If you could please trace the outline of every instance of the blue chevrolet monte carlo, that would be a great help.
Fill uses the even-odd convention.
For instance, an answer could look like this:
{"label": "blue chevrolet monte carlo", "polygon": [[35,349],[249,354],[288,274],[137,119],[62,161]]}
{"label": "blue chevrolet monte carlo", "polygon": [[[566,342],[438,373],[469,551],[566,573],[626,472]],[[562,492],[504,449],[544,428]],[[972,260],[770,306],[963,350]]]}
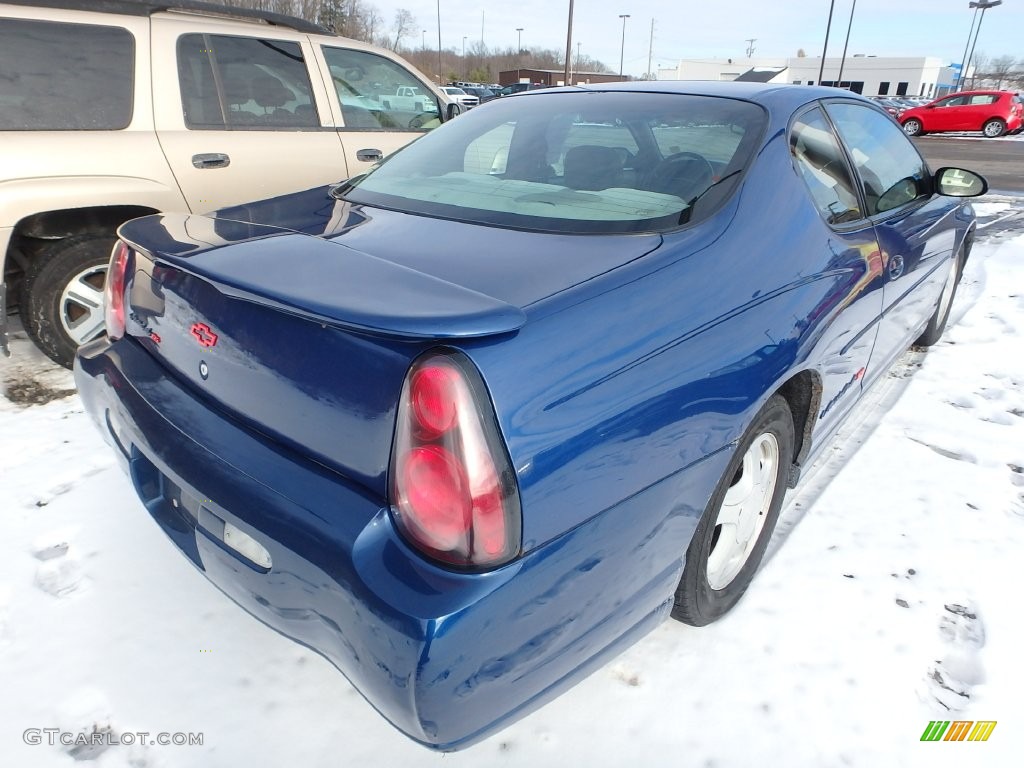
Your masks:
{"label": "blue chevrolet monte carlo", "polygon": [[366,174],[345,183],[200,216],[154,215],[122,225],[108,275],[107,337],[80,349],[75,376],[87,408],[127,468],[143,505],[177,547],[225,593],[263,622],[329,658],[381,714],[412,739],[448,751],[468,745],[542,705],[669,617],[705,625],[735,606],[759,565],[785,496],[869,386],[909,346],[938,340],[972,243],[975,215],[964,199],[985,192],[985,180],[961,168],[931,171],[896,123],[869,101],[835,89],[726,83],[649,83],[538,91],[492,102],[426,135]]}

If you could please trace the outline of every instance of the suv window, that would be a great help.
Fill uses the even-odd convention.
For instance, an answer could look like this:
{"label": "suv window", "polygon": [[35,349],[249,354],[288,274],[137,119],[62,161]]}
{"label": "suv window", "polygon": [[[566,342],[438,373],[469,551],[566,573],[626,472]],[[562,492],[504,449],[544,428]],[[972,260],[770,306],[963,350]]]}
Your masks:
{"label": "suv window", "polygon": [[219,35],[185,34],[178,39],[178,69],[185,122],[192,129],[277,130],[283,127],[319,127],[319,118],[313,103],[309,77],[299,44],[295,42]]}
{"label": "suv window", "polygon": [[428,130],[439,124],[439,114],[437,101],[431,90],[400,65],[388,58],[370,52],[327,46],[321,46],[341,108],[344,128],[357,130],[418,131]]}
{"label": "suv window", "polygon": [[826,108],[849,151],[862,182],[869,215],[884,212],[931,194],[930,175],[920,155],[899,126],[886,116],[872,108],[852,103],[831,103]]}
{"label": "suv window", "polygon": [[131,123],[133,99],[134,39],[126,29],[118,27],[4,19],[0,25],[0,131],[21,130],[116,130],[125,128]]}
{"label": "suv window", "polygon": [[[348,200],[420,214],[520,229],[574,233],[665,231],[705,217],[731,193],[761,134],[765,121],[764,110],[753,103],[723,98],[645,93],[605,93],[596,104],[587,92],[567,92],[494,101],[486,110],[474,110],[440,131],[421,138],[340,193]],[[670,127],[683,133],[695,126],[702,128],[710,156],[688,151],[663,153],[655,137],[658,132]]]}
{"label": "suv window", "polygon": [[816,206],[829,224],[839,224],[858,220],[863,217],[858,197],[845,156],[831,126],[819,108],[814,108],[804,113],[793,122],[790,135],[790,148],[802,176],[807,185]]}

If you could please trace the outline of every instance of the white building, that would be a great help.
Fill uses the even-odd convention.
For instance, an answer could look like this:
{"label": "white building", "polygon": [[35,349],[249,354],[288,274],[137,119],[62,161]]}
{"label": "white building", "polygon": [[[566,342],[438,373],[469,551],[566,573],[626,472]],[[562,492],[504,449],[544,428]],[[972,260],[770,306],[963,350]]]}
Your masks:
{"label": "white building", "polygon": [[845,58],[842,69],[842,80],[838,82],[841,59],[828,57],[820,77],[821,57],[708,59],[682,59],[675,68],[658,69],[658,78],[662,80],[732,80],[831,86],[839,87],[869,96],[881,95],[922,96],[936,98],[954,89],[958,67],[945,66],[940,59],[933,57],[883,57],[856,55]]}

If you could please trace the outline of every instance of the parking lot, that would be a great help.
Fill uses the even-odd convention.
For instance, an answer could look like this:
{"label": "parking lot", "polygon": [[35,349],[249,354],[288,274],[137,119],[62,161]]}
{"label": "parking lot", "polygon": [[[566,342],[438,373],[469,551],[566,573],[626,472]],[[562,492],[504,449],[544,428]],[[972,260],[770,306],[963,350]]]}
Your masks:
{"label": "parking lot", "polygon": [[992,190],[1020,193],[1024,191],[1024,133],[997,139],[985,139],[979,134],[929,135],[913,140],[933,169],[943,166],[958,166],[973,170],[985,176]]}

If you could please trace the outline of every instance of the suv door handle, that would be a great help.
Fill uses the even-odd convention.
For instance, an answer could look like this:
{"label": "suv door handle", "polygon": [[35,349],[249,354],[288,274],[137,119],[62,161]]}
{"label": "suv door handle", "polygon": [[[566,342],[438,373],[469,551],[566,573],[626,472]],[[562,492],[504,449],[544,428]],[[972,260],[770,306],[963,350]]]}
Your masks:
{"label": "suv door handle", "polygon": [[381,150],[377,149],[361,149],[356,151],[356,160],[367,162],[380,162],[383,158],[383,154]]}
{"label": "suv door handle", "polygon": [[192,162],[193,166],[199,169],[207,169],[228,167],[230,163],[230,159],[228,155],[223,153],[204,153],[200,154],[196,154],[192,156]]}

